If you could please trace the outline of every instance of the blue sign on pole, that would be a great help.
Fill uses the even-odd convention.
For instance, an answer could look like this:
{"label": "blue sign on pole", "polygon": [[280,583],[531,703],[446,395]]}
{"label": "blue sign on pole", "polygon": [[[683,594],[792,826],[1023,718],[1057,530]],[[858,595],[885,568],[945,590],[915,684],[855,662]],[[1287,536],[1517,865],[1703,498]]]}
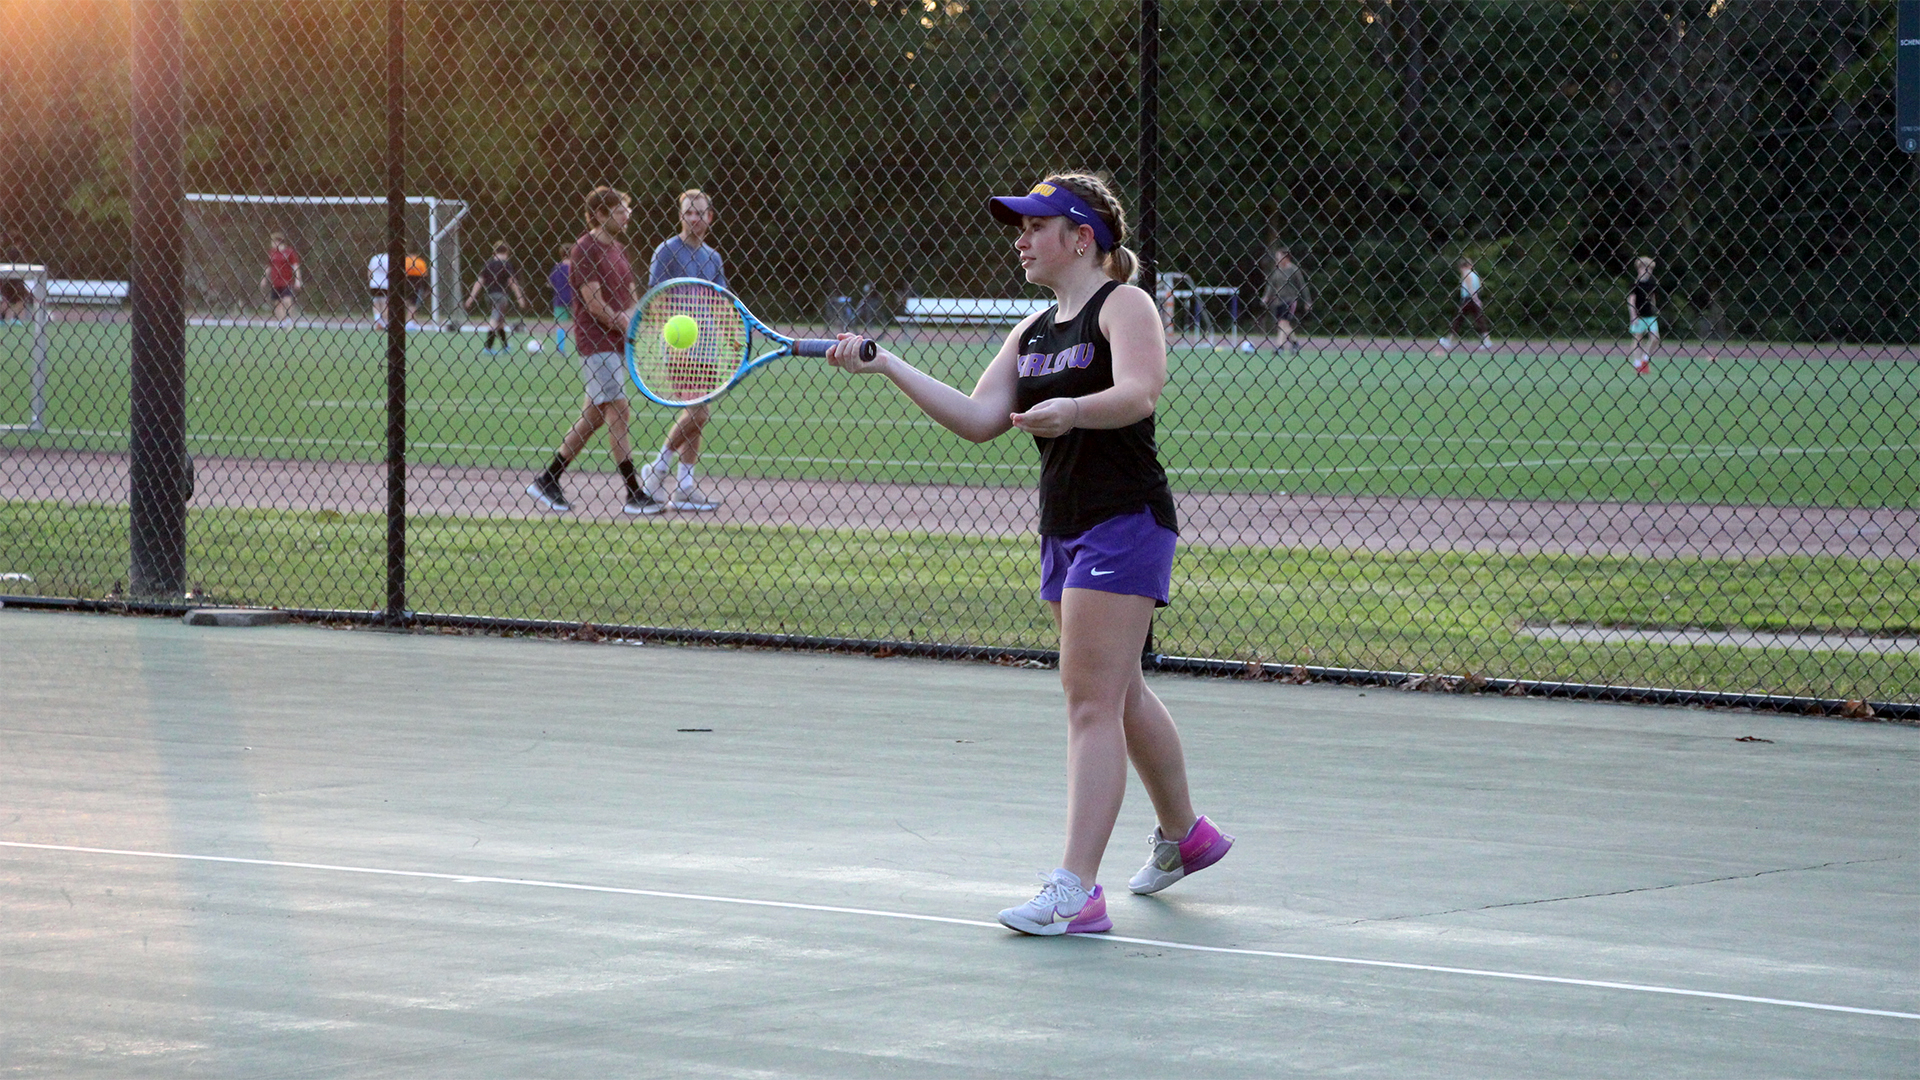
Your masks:
{"label": "blue sign on pole", "polygon": [[1896,35],[1896,111],[1895,132],[1897,145],[1904,152],[1920,152],[1920,0],[1898,0]]}

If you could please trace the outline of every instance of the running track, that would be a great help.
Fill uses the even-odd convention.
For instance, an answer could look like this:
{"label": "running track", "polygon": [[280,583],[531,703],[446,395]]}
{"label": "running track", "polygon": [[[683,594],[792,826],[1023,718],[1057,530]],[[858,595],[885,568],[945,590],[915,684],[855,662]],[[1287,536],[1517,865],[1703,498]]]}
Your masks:
{"label": "running track", "polygon": [[[1920,559],[1920,510],[1795,506],[1523,501],[1444,498],[1177,492],[1184,542],[1193,545],[1400,551],[1734,558],[1795,554]],[[1028,488],[709,478],[704,486],[725,500],[721,510],[698,518],[717,524],[773,525],[993,536],[1032,535],[1035,493]],[[198,456],[192,508],[248,508],[372,514],[384,512],[386,467],[378,462],[337,462]],[[0,502],[126,505],[129,484],[126,453],[0,447]],[[421,465],[408,470],[410,514],[507,519],[550,516],[523,493],[530,476],[523,471]],[[575,518],[594,521],[631,520],[635,528],[657,524],[661,518],[627,519],[620,512],[620,481],[611,473],[573,473],[566,478]]]}

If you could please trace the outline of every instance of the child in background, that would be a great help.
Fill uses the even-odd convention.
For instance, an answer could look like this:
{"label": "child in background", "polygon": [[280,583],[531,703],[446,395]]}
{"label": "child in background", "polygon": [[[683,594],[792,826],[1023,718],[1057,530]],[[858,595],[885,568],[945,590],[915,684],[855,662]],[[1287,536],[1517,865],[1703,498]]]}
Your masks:
{"label": "child in background", "polygon": [[[485,264],[466,300],[466,306],[471,307],[483,292],[488,297],[490,311],[485,349],[490,355],[509,348],[510,344],[506,313],[508,303],[512,302],[517,310],[525,309],[526,299],[517,277],[517,269],[512,260],[509,245],[501,242],[496,244],[493,255]],[[497,339],[500,348],[494,347]]]}
{"label": "child in background", "polygon": [[1658,305],[1658,287],[1653,278],[1655,259],[1643,256],[1634,259],[1635,281],[1628,294],[1627,305],[1630,333],[1633,337],[1631,360],[1633,368],[1638,374],[1649,374],[1651,369],[1651,350],[1659,344]]}

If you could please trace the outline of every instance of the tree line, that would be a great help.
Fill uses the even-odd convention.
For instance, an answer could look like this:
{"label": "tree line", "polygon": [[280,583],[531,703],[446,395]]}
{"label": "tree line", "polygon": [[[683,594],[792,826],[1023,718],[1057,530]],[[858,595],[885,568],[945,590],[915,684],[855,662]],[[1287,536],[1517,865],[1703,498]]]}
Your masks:
{"label": "tree line", "polygon": [[[1631,257],[1659,258],[1680,334],[1912,342],[1918,335],[1920,169],[1891,140],[1893,0],[1163,0],[1159,265],[1257,302],[1265,252],[1284,242],[1315,278],[1317,332],[1429,335],[1439,325],[1454,257],[1475,257],[1503,334],[1615,335]],[[605,182],[634,193],[636,248],[674,229],[674,194],[690,186],[713,193],[731,278],[756,309],[787,319],[817,316],[827,296],[870,292],[883,310],[903,295],[1018,295],[1023,283],[983,203],[1061,166],[1106,169],[1130,192],[1138,189],[1137,4],[1131,0],[554,0],[414,0],[406,6],[409,190],[469,201],[468,251],[507,241],[530,267],[546,264],[580,231],[583,192]],[[189,190],[373,196],[384,192],[384,4],[378,0],[185,0]],[[130,0],[0,0],[8,80],[0,81],[0,229],[60,277],[126,276]]]}

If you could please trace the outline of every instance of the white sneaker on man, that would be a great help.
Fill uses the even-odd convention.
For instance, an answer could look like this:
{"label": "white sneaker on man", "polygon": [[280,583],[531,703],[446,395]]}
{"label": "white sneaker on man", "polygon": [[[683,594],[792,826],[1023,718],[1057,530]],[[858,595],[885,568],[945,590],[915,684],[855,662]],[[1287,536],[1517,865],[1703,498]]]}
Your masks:
{"label": "white sneaker on man", "polygon": [[694,486],[682,486],[676,490],[669,502],[671,508],[678,511],[701,512],[708,512],[716,510],[720,504],[718,499],[707,496]]}
{"label": "white sneaker on man", "polygon": [[668,471],[656,462],[650,462],[640,470],[639,481],[643,493],[651,499],[664,503],[667,501],[665,487]]}

